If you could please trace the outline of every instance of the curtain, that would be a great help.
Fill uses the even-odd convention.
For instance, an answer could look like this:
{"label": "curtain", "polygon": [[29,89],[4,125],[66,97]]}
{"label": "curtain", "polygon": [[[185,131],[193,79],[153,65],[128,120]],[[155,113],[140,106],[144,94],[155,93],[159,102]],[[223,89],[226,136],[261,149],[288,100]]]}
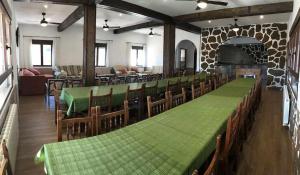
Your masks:
{"label": "curtain", "polygon": [[60,55],[57,53],[61,53],[60,52],[59,48],[60,50],[59,44],[60,38],[48,38],[49,40],[53,40],[52,56],[52,67],[55,68],[55,66],[59,64],[58,60],[60,59],[58,55]]}
{"label": "curtain", "polygon": [[107,45],[106,52],[106,66],[108,67],[110,64],[109,60],[110,58],[109,59],[110,51],[112,50],[112,46],[111,42],[113,41],[107,40],[102,40],[96,39],[96,43],[103,43]]}
{"label": "curtain", "polygon": [[19,59],[20,64],[20,68],[28,67],[32,67],[31,54],[32,37],[23,37],[23,40],[22,49],[20,49],[20,61]]}

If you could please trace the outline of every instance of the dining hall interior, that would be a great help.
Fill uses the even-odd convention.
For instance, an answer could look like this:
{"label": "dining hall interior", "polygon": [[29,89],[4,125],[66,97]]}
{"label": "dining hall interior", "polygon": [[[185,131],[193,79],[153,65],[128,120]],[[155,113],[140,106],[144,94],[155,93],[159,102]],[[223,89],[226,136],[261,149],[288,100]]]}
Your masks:
{"label": "dining hall interior", "polygon": [[0,175],[173,175],[300,175],[300,96],[299,75],[300,61],[300,0],[118,0],[0,0]]}

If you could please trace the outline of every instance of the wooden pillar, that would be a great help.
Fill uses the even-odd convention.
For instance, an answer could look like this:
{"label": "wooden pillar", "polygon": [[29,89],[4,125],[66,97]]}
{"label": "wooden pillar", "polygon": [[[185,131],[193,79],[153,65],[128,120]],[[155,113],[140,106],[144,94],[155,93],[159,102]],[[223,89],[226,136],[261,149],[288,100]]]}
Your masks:
{"label": "wooden pillar", "polygon": [[83,44],[83,68],[82,72],[83,80],[85,86],[91,86],[95,84],[95,52],[96,32],[96,7],[95,3],[90,5],[85,5],[84,8],[84,23]]}
{"label": "wooden pillar", "polygon": [[168,23],[164,24],[164,37],[163,56],[163,72],[165,77],[170,77],[174,76],[175,52],[175,25],[173,24]]}

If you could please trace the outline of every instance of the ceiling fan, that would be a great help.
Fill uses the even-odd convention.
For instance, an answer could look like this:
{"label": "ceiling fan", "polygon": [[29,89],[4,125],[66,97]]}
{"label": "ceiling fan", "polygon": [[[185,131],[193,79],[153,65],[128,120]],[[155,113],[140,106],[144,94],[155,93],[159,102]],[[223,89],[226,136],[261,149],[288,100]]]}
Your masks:
{"label": "ceiling fan", "polygon": [[234,25],[230,24],[230,29],[231,29],[236,32],[240,30],[240,27],[237,23],[238,19],[236,17],[234,20],[234,24],[232,24]]}
{"label": "ceiling fan", "polygon": [[40,25],[43,27],[47,27],[49,23],[50,24],[58,25],[61,23],[49,22],[47,21],[45,17],[46,15],[46,13],[44,12],[42,12],[42,20],[40,21]]}
{"label": "ceiling fan", "polygon": [[176,0],[179,1],[195,1],[197,4],[196,10],[200,10],[206,8],[208,5],[209,4],[224,6],[227,6],[228,4],[228,2],[218,1],[202,0]]}
{"label": "ceiling fan", "polygon": [[153,32],[153,28],[150,28],[149,38],[150,37],[157,36],[161,36],[161,34],[155,33]]}
{"label": "ceiling fan", "polygon": [[106,23],[108,23],[108,21],[106,18],[105,23],[103,26],[103,30],[105,31],[109,31],[111,29],[118,29],[122,27],[118,26],[110,26]]}

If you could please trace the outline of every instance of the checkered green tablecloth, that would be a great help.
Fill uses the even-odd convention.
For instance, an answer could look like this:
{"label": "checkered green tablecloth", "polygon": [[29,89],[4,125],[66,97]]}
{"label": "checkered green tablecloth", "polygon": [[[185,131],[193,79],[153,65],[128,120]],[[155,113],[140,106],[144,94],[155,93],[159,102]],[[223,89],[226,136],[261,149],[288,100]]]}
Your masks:
{"label": "checkered green tablecloth", "polygon": [[[61,99],[65,101],[68,105],[68,108],[67,115],[71,115],[74,112],[80,112],[87,111],[88,109],[90,90],[93,89],[94,91],[93,93],[98,96],[108,94],[111,87],[113,90],[112,105],[115,106],[120,105],[123,103],[127,89],[128,86],[130,86],[130,89],[137,89],[141,87],[143,83],[131,83],[129,84],[114,85],[108,86],[99,86],[87,87],[69,88],[65,88],[62,90]],[[176,78],[171,78],[167,79],[159,80],[158,85],[158,90],[163,92],[166,88],[169,80],[173,82],[176,82],[179,78],[180,77],[174,77]],[[181,77],[181,79],[186,80],[187,78],[190,82],[191,81],[193,80],[192,76],[189,76],[185,77]],[[145,87],[149,86],[153,86],[156,82],[147,82]],[[200,74],[196,76],[198,76],[202,79],[205,79],[206,75],[204,74]]]}
{"label": "checkered green tablecloth", "polygon": [[215,139],[217,135],[225,131],[228,117],[235,109],[254,84],[256,81],[249,79],[238,79],[208,94],[158,115],[154,117],[130,126],[102,135],[84,139],[48,144],[44,145],[38,153],[36,157],[36,162],[44,162],[48,175],[118,175],[122,174],[127,175],[143,175],[147,174],[156,175],[189,174],[206,160],[213,151],[215,147]]}

